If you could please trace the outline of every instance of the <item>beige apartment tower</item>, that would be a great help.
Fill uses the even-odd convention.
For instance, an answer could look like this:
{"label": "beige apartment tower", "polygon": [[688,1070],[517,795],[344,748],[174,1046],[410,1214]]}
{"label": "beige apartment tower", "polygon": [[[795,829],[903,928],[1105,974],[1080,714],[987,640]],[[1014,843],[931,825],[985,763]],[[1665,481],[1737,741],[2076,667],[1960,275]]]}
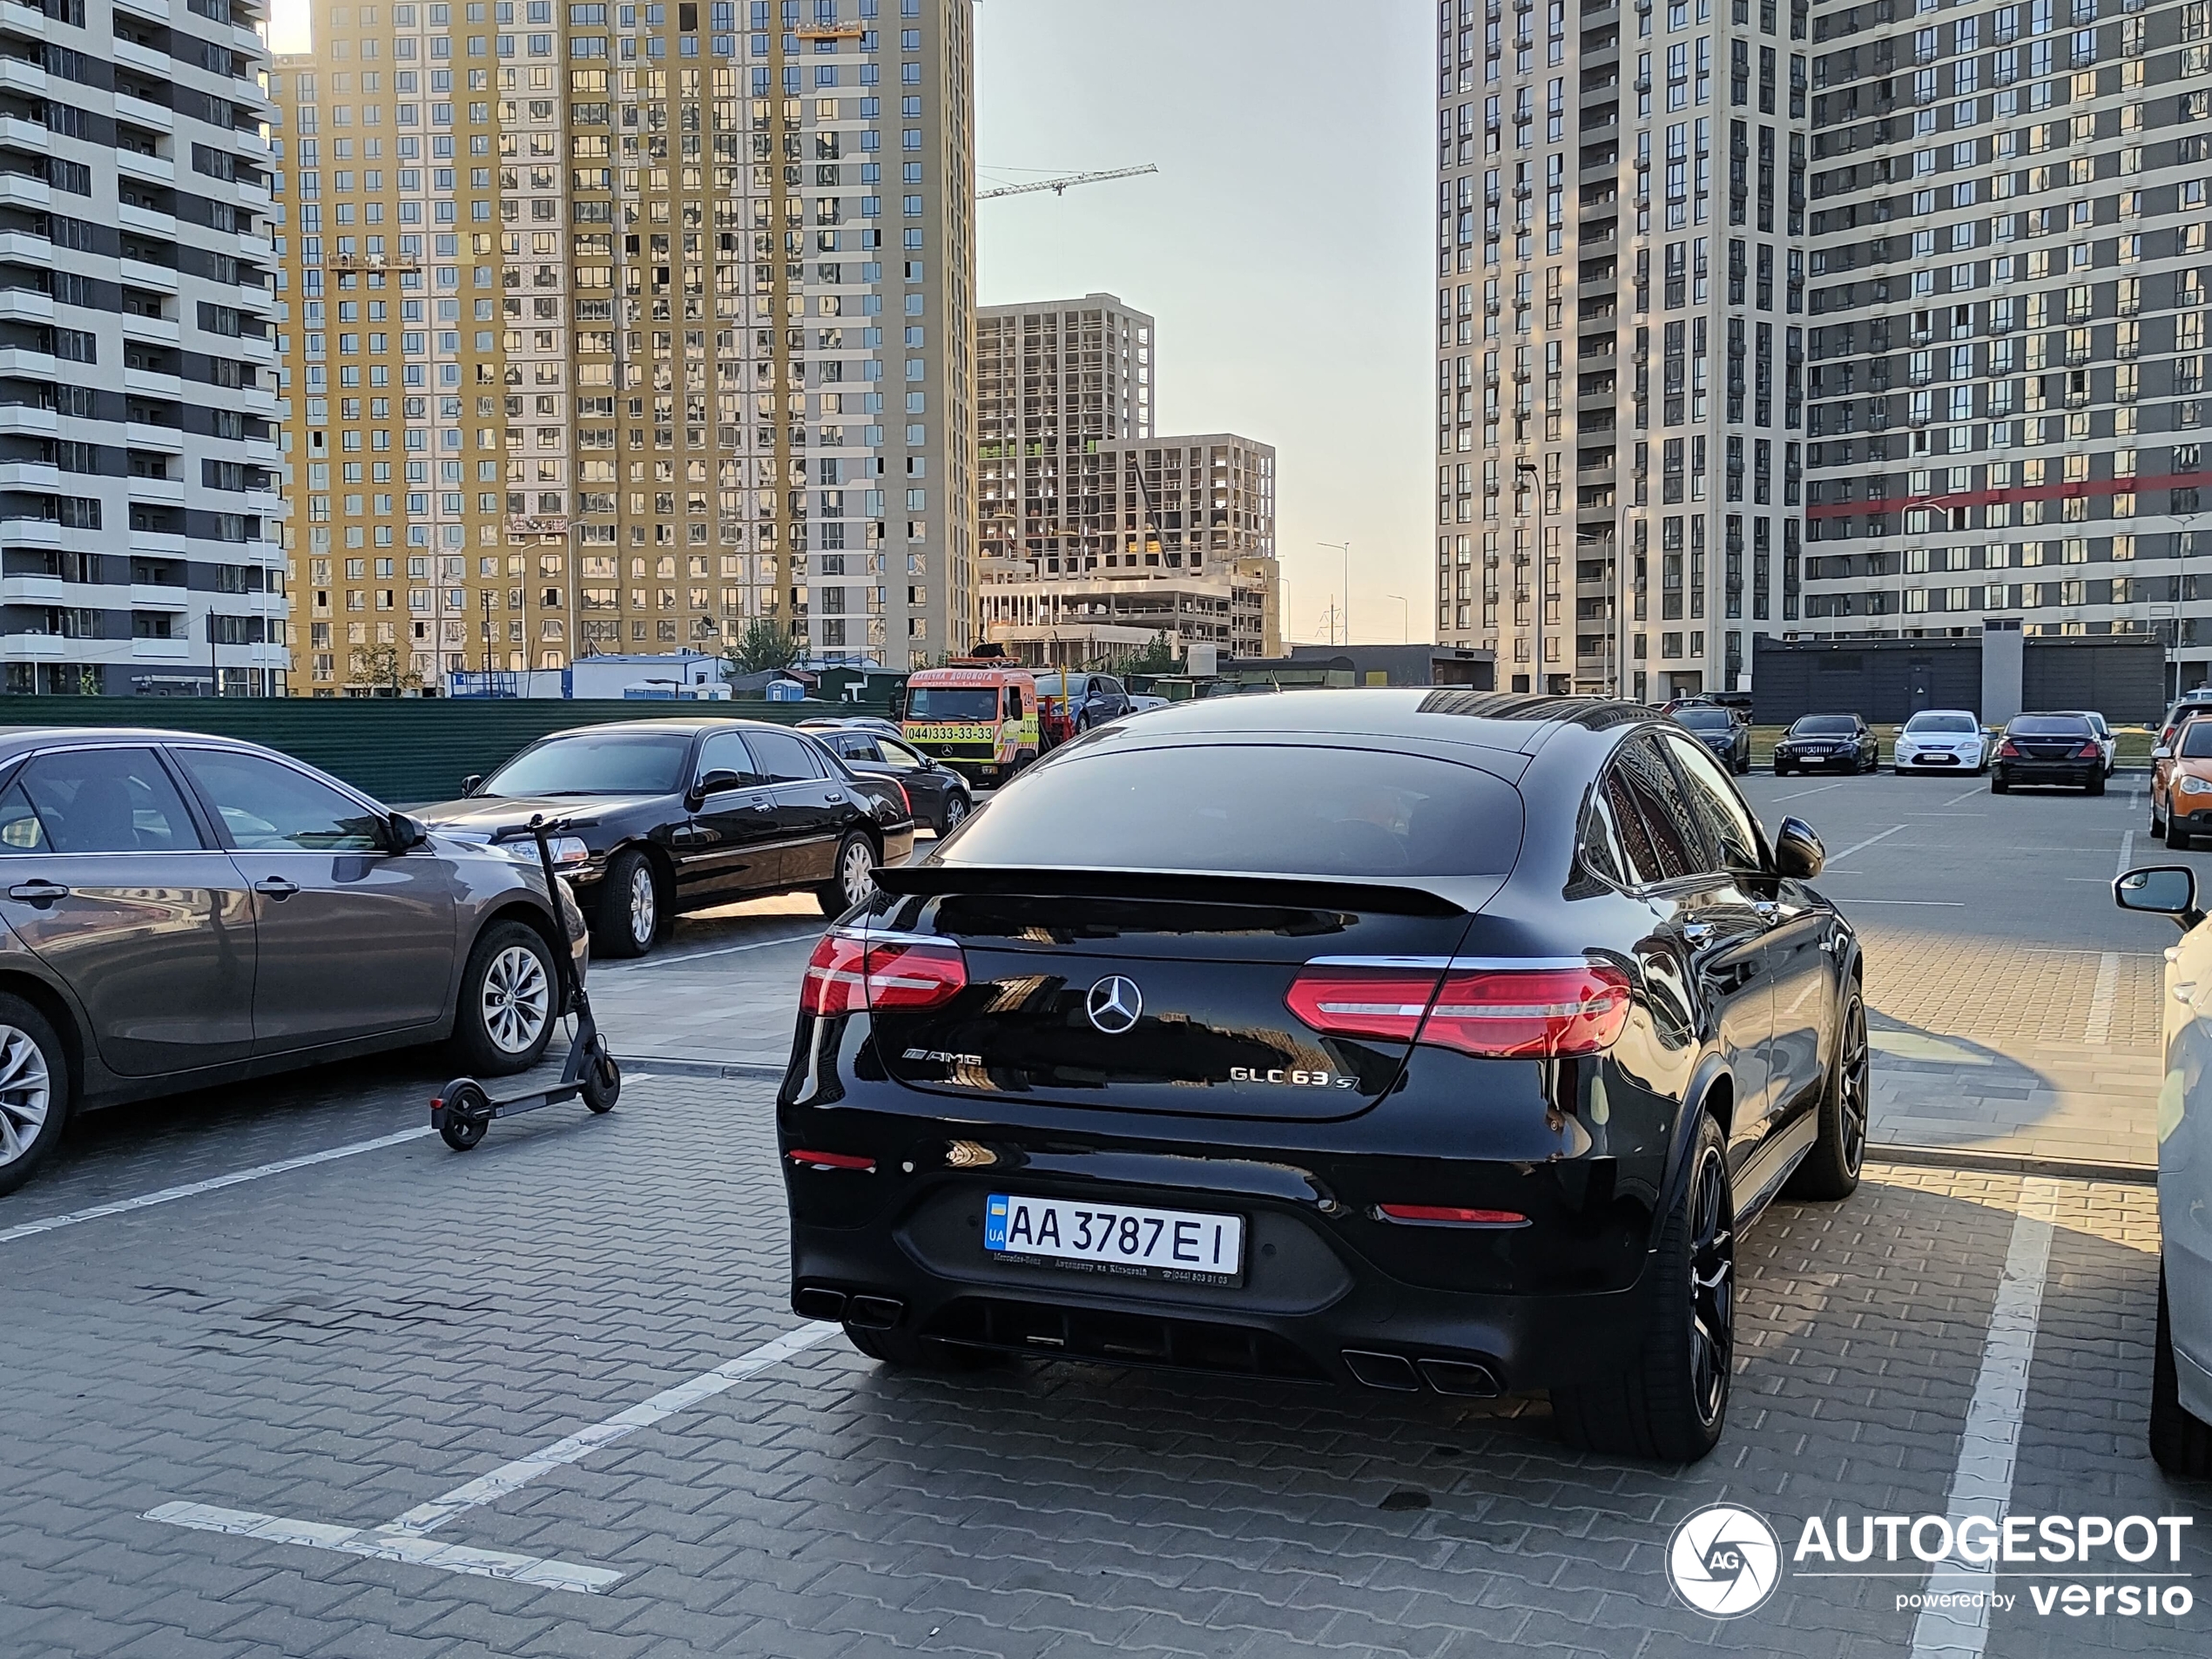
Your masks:
{"label": "beige apartment tower", "polygon": [[1100,664],[1141,650],[1162,631],[1176,644],[1213,643],[1230,657],[1280,654],[1279,590],[1275,562],[1273,448],[1231,433],[1158,436],[1154,431],[1155,320],[1109,293],[981,308],[977,324],[981,633],[1028,662],[1070,666]]}
{"label": "beige apartment tower", "polygon": [[315,9],[314,50],[275,66],[289,311],[282,319],[302,666],[293,689],[333,696],[405,678],[442,690],[602,652],[711,651],[765,622],[813,660],[914,664],[967,644],[972,601],[973,44],[970,0],[722,0],[663,4],[443,0]]}

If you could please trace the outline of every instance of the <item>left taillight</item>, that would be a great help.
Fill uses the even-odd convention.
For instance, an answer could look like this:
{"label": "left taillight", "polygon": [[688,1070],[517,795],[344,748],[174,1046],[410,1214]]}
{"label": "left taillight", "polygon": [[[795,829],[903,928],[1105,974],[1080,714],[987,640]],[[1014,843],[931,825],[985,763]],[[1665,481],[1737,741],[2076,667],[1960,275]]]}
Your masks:
{"label": "left taillight", "polygon": [[1617,1039],[1629,1015],[1632,988],[1626,973],[1608,965],[1595,964],[1572,968],[1455,968],[1440,975],[1383,971],[1319,970],[1299,975],[1285,997],[1287,1008],[1309,1027],[1325,1035],[1410,1040],[1481,1057],[1568,1057],[1602,1052]]}
{"label": "left taillight", "polygon": [[872,941],[860,935],[833,933],[824,935],[811,956],[802,982],[802,1012],[821,1017],[883,1008],[926,1008],[947,1002],[968,983],[963,952],[954,943],[923,941]]}

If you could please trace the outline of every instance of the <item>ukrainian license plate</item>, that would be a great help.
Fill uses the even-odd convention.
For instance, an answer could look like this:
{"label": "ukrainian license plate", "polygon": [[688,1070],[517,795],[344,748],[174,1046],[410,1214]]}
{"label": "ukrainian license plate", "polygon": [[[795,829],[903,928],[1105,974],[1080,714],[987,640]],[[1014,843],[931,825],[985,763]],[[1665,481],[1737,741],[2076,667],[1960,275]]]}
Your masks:
{"label": "ukrainian license plate", "polygon": [[1030,1261],[1112,1275],[1215,1284],[1240,1283],[1244,1222],[1241,1217],[994,1193],[986,1201],[984,1249],[1002,1259]]}

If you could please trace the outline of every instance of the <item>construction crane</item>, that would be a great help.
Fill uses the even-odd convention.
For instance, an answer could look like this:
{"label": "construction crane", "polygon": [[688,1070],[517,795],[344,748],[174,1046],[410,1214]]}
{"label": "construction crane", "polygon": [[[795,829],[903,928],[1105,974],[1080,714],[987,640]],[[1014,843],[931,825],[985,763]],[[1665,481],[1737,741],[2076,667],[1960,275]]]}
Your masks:
{"label": "construction crane", "polygon": [[1089,172],[995,187],[978,192],[978,201],[1008,196],[1050,190],[1056,197],[1071,186],[1156,173],[1159,171],[1156,165],[1147,164],[1142,165],[1112,170]]}

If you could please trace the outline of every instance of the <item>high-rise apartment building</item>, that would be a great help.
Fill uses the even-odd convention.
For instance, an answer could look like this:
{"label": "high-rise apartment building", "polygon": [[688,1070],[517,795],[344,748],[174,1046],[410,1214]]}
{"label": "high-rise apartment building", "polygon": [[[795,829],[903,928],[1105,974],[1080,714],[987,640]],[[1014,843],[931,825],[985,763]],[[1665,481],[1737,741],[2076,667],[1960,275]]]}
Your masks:
{"label": "high-rise apartment building", "polygon": [[1880,1],[1817,10],[1813,22],[1809,522],[1803,631],[1812,636],[1977,632],[1993,615],[2040,633],[2157,633],[2175,647],[2184,685],[2202,681],[2212,661],[2212,588],[2199,593],[2200,492],[2205,484],[2205,361],[2212,111],[2212,7],[2196,0],[2039,0],[1978,8]]}
{"label": "high-rise apartment building", "polygon": [[1795,589],[1801,548],[1801,381],[1808,11],[1803,0],[1660,0],[1638,5],[1456,0],[1439,9],[1438,639],[1445,644],[1494,649],[1504,688],[1652,696],[1737,686],[1750,667],[1752,634],[1782,630]]}
{"label": "high-rise apartment building", "polygon": [[593,652],[709,649],[763,621],[788,632],[810,658],[909,664],[967,644],[972,602],[973,40],[970,0],[726,0],[664,4],[440,0],[433,3],[318,7],[313,51],[278,65],[296,314],[287,318],[300,605],[311,690],[361,690],[386,677],[556,667]]}
{"label": "high-rise apartment building", "polygon": [[268,475],[278,462],[268,212],[260,0],[91,0],[0,5],[0,654],[8,693],[252,695],[285,690],[287,657],[280,500]]}
{"label": "high-rise apartment building", "polygon": [[1157,634],[1218,644],[1225,656],[1280,653],[1274,536],[1274,452],[1272,447],[1231,434],[1157,436],[1154,428],[1155,320],[1109,293],[981,308],[976,325],[981,575],[978,595],[982,634],[1031,662],[1078,666],[1141,649]]}

